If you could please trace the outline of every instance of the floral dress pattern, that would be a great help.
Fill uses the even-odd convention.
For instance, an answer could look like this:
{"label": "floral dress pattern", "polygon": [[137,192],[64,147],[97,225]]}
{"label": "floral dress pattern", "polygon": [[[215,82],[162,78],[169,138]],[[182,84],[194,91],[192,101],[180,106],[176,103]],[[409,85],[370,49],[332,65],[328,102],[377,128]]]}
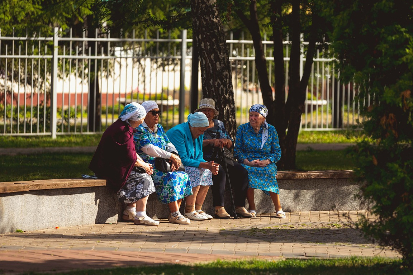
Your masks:
{"label": "floral dress pattern", "polygon": [[[182,171],[177,171],[164,173],[156,169],[154,169],[152,176],[155,186],[158,198],[162,203],[167,204],[178,200],[192,194],[192,189],[188,174]],[[167,149],[167,144],[170,142],[162,126],[158,123],[156,132],[152,132],[149,128],[145,127],[141,124],[134,135],[136,151],[144,161],[149,163],[154,166],[155,158],[145,154],[142,150],[144,146],[151,144],[165,150]]]}
{"label": "floral dress pattern", "polygon": [[124,185],[117,193],[118,198],[126,204],[134,203],[140,199],[146,197],[155,192],[155,188],[154,183],[150,175],[146,173],[142,173],[132,170],[129,175]]}
{"label": "floral dress pattern", "polygon": [[[276,162],[278,162],[281,157],[281,150],[279,143],[278,135],[274,126],[264,123],[261,127],[259,133],[255,133],[249,123],[241,125],[237,128],[236,141],[234,151],[234,155],[243,166],[248,170],[249,180],[249,187],[279,194],[279,190],[276,178],[277,172]],[[244,159],[251,161],[256,159],[263,160],[268,159],[272,162],[265,167],[254,167],[243,164]],[[268,137],[263,144],[262,134],[266,127],[268,131]]]}

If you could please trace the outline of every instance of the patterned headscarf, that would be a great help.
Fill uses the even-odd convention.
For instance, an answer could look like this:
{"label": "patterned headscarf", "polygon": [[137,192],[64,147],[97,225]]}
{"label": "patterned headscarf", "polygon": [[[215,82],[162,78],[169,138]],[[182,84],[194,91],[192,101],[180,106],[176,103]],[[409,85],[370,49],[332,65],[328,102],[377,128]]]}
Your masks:
{"label": "patterned headscarf", "polygon": [[159,109],[159,108],[156,102],[154,101],[146,101],[142,103],[142,105],[145,109],[147,113],[152,110],[155,109]]}
{"label": "patterned headscarf", "polygon": [[189,123],[191,127],[205,127],[209,126],[209,122],[208,119],[204,113],[200,112],[195,112],[194,114],[190,114],[188,117],[188,123]]}
{"label": "patterned headscarf", "polygon": [[249,111],[250,112],[256,112],[260,114],[265,118],[266,118],[268,114],[268,110],[266,106],[261,104],[256,104],[252,105]]}
{"label": "patterned headscarf", "polygon": [[[259,104],[256,104],[252,105],[249,111],[250,112],[256,112],[260,114],[265,118],[266,118],[268,114],[268,110],[265,105]],[[265,122],[263,124],[263,129],[261,139],[261,150],[268,138],[268,124],[269,123]]]}
{"label": "patterned headscarf", "polygon": [[146,112],[144,107],[141,105],[135,102],[129,103],[131,104],[126,105],[120,115],[120,119],[123,121],[129,120],[134,121],[138,121],[145,117],[146,116]]}

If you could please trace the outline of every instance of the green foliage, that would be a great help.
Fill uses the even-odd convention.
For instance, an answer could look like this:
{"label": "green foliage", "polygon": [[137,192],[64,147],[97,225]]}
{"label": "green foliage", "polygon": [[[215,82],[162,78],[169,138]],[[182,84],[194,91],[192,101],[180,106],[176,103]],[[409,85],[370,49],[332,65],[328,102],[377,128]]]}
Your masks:
{"label": "green foliage", "polygon": [[360,105],[364,107],[364,113],[368,119],[363,123],[366,136],[372,138],[374,143],[368,141],[360,142],[353,152],[356,163],[356,173],[359,180],[365,182],[360,194],[372,203],[371,211],[378,219],[374,221],[365,218],[361,224],[366,234],[375,238],[382,244],[391,246],[402,254],[404,264],[413,268],[413,153],[412,149],[413,135],[413,102],[411,93],[413,85],[413,23],[412,19],[413,0],[397,1],[348,1],[340,0],[328,4],[327,13],[333,20],[335,30],[330,34],[334,42],[333,46],[339,61],[339,66],[343,79],[355,78],[359,92],[358,98]]}

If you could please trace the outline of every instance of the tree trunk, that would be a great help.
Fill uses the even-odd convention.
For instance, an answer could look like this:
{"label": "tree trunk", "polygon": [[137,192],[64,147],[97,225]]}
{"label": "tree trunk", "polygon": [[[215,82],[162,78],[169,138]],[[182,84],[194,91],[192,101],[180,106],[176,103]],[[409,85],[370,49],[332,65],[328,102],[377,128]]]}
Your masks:
{"label": "tree trunk", "polygon": [[201,68],[201,75],[203,96],[213,98],[216,102],[216,107],[219,112],[218,118],[223,121],[229,134],[234,138],[236,133],[235,106],[231,69],[229,59],[229,55],[226,43],[225,36],[220,18],[219,18],[215,0],[191,0],[191,6],[193,23],[194,35],[197,45]]}

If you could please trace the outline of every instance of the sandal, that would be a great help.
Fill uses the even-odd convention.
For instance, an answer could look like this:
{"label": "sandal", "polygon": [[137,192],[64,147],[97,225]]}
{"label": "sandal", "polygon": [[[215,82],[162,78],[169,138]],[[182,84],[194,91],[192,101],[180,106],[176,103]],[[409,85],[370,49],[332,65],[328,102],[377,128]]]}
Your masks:
{"label": "sandal", "polygon": [[285,219],[286,217],[285,211],[284,213],[282,210],[278,210],[280,211],[277,211],[275,216],[276,218]]}
{"label": "sandal", "polygon": [[257,218],[256,210],[248,210],[248,212],[253,216],[250,218]]}
{"label": "sandal", "polygon": [[135,216],[136,216],[136,208],[132,208],[130,209],[126,209],[123,211],[122,220],[127,221],[133,221]]}
{"label": "sandal", "polygon": [[253,217],[252,213],[248,212],[244,207],[239,207],[237,208],[236,208],[235,212],[237,215],[238,216],[242,218],[251,218]]}
{"label": "sandal", "polygon": [[230,219],[231,217],[226,211],[224,207],[221,207],[215,210],[215,218],[222,219]]}

